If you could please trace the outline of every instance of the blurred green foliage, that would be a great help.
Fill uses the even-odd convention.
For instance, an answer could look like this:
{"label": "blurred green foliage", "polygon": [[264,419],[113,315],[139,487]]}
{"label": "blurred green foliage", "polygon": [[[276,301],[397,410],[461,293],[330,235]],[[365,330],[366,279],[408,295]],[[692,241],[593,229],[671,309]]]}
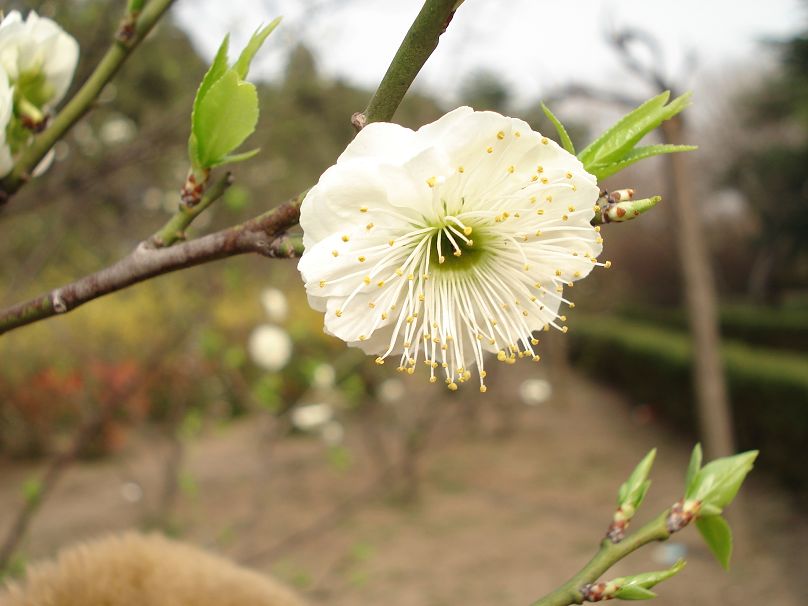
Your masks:
{"label": "blurred green foliage", "polygon": [[[742,341],[747,344],[769,348],[779,348],[795,350],[802,352],[808,351],[808,308],[800,306],[795,307],[775,308],[749,304],[738,304],[734,305],[723,305],[720,310],[720,329],[723,336],[728,339]],[[622,317],[657,324],[668,328],[683,329],[687,328],[687,319],[685,311],[680,308],[628,305],[619,309],[617,313]]]}
{"label": "blurred green foliage", "polygon": [[[682,430],[692,432],[696,424],[695,398],[692,392],[692,347],[685,333],[614,316],[586,317],[578,315],[570,333],[572,357],[576,364],[599,380],[620,388],[638,404],[649,404]],[[760,465],[773,471],[789,485],[799,490],[808,489],[808,469],[797,455],[808,439],[808,356],[751,346],[730,341],[721,347],[734,415],[738,445],[740,449],[756,448],[762,452]]]}

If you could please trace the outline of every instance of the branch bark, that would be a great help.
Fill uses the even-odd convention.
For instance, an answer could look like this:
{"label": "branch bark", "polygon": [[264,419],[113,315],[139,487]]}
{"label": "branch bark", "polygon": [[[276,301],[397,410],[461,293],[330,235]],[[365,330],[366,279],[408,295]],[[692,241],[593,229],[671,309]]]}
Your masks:
{"label": "branch bark", "polygon": [[286,234],[286,230],[298,222],[301,196],[287,202],[273,210],[247,222],[194,240],[166,248],[158,248],[148,240],[143,241],[127,256],[110,266],[76,281],[30,300],[0,311],[0,334],[57,315],[66,313],[92,300],[157,276],[217,260],[247,253],[257,253],[272,258],[291,258],[302,254],[302,242],[299,237]]}
{"label": "branch bark", "polygon": [[440,37],[446,30],[454,15],[456,9],[460,3],[455,0],[427,0],[407,33],[374,95],[365,110],[362,125],[374,122],[391,121],[396,111],[420,70],[437,47]]}

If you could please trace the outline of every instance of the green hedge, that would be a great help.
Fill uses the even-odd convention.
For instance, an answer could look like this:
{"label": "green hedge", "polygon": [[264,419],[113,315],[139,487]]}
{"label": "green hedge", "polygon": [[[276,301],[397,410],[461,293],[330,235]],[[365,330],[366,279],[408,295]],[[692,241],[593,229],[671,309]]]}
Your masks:
{"label": "green hedge", "polygon": [[[760,448],[760,465],[777,473],[788,485],[801,491],[808,489],[808,467],[805,463],[805,451],[808,447],[808,356],[754,347],[735,342],[723,344],[722,351],[733,408],[737,441],[741,449]],[[691,382],[691,349],[688,337],[682,332],[608,316],[600,318],[578,316],[571,326],[572,357],[576,364],[599,379],[619,387],[637,402],[651,404],[680,428],[695,434],[696,414]]]}
{"label": "green hedge", "polygon": [[[722,335],[727,339],[743,341],[750,344],[774,348],[782,348],[808,352],[808,308],[771,308],[747,305],[729,305],[721,307],[720,318]],[[662,307],[641,306],[622,309],[618,312],[621,317],[648,322],[682,330],[686,329],[687,321],[684,310],[678,308]]]}

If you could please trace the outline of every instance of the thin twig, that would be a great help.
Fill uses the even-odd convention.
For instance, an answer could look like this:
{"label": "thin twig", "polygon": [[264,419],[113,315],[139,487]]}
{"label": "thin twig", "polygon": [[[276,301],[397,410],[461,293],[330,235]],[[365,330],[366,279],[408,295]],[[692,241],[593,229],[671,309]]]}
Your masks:
{"label": "thin twig", "polygon": [[261,216],[242,224],[167,248],[156,248],[148,241],[143,241],[128,255],[112,265],[60,288],[0,311],[0,334],[60,314],[66,313],[90,301],[154,277],[217,260],[247,253],[257,253],[272,258],[290,258],[302,254],[302,241],[299,236],[288,235],[284,232],[298,221],[300,199],[294,199]]}
{"label": "thin twig", "polygon": [[535,602],[531,606],[569,606],[573,604],[580,604],[584,601],[580,589],[586,585],[596,582],[602,574],[611,568],[618,562],[644,545],[654,542],[667,540],[671,535],[665,524],[671,510],[667,510],[621,542],[616,544],[607,539],[602,542],[600,548],[594,557],[573,577],[566,583],[554,591]]}
{"label": "thin twig", "polygon": [[[426,0],[422,8],[402,42],[378,88],[364,112],[364,120],[361,120],[362,125],[374,122],[390,122],[415,78],[437,47],[440,37],[446,30],[459,3],[455,0]],[[361,122],[356,116],[352,120]]]}

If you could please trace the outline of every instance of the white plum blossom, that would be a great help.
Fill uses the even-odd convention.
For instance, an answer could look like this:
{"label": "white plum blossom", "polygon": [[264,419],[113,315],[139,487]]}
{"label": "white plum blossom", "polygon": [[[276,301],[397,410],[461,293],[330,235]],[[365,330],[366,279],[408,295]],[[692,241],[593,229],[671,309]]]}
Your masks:
{"label": "white plum blossom", "polygon": [[275,322],[283,322],[287,319],[288,313],[288,304],[286,296],[281,290],[274,288],[268,288],[263,290],[260,296],[261,303],[266,313],[270,319]]}
{"label": "white plum blossom", "polygon": [[19,11],[10,11],[0,24],[0,66],[6,73],[11,83],[17,85],[19,94],[23,94],[29,102],[40,108],[48,109],[57,104],[64,97],[71,83],[79,57],[79,46],[76,40],[68,34],[53,20],[41,17],[32,10],[24,21]]}
{"label": "white plum blossom", "polygon": [[7,128],[12,116],[13,108],[13,93],[7,79],[0,68],[0,177],[3,177],[9,173],[13,167],[13,161],[11,151],[7,141],[6,132]]}
{"label": "white plum blossom", "polygon": [[379,365],[391,356],[400,356],[399,369],[412,374],[420,359],[428,366],[432,383],[441,376],[452,391],[471,378],[471,368],[477,366],[481,391],[485,391],[484,352],[495,353],[500,361],[511,362],[522,356],[538,361],[536,332],[554,327],[566,331],[561,304],[572,306],[562,291],[591,272],[603,247],[598,228],[591,226],[599,193],[595,178],[584,170],[580,160],[518,119],[462,107],[415,131],[391,123],[375,123],[365,127],[308,194],[301,207],[305,252],[299,264],[311,306],[325,313],[325,331],[377,357]]}

